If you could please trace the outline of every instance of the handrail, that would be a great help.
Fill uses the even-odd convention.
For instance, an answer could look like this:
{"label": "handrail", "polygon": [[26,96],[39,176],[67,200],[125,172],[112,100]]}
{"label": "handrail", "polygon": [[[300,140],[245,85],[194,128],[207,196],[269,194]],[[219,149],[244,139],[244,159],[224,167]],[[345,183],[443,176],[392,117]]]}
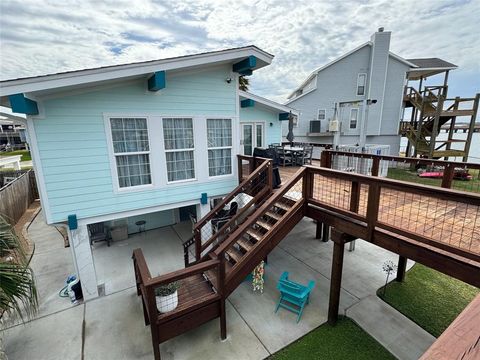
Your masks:
{"label": "handrail", "polygon": [[238,219],[240,219],[242,215],[259,201],[263,197],[269,193],[269,188],[265,187],[257,194],[244,206],[227,222],[214,234],[211,238],[201,245],[201,252],[205,251],[220,235],[223,235],[224,230],[231,227],[232,225],[236,223]]}
{"label": "handrail", "polygon": [[412,163],[430,165],[449,166],[453,166],[461,168],[480,169],[480,164],[475,163],[459,162],[432,159],[416,158],[406,157],[387,155],[382,155],[363,153],[355,153],[346,151],[328,150],[324,150],[323,153],[331,155],[345,156],[361,158],[366,159],[377,159],[387,161],[393,161],[402,163]]}
{"label": "handrail", "polygon": [[449,200],[459,202],[464,202],[473,205],[480,206],[480,194],[471,192],[463,192],[458,190],[408,182],[388,178],[365,175],[321,167],[309,165],[303,165],[310,171],[316,174],[325,175],[334,175],[335,178],[357,182],[368,185],[375,184],[381,184],[382,187],[387,187],[392,189],[404,191],[405,189],[409,189],[419,194],[426,195],[438,195],[438,197],[444,200]]}
{"label": "handrail", "polygon": [[139,248],[138,248],[133,250],[132,258],[137,267],[138,268],[140,277],[141,277],[142,283],[146,283],[147,282],[151,279],[151,275],[147,265],[146,262],[145,258],[141,249]]}
{"label": "handrail", "polygon": [[217,212],[226,206],[236,195],[244,190],[247,183],[251,181],[256,177],[260,175],[260,173],[268,167],[271,161],[270,159],[266,159],[261,166],[256,169],[247,178],[234,189],[224,198],[206,215],[195,224],[194,228],[194,232],[203,226],[210,220],[212,219]]}
{"label": "handrail", "polygon": [[[337,209],[336,205],[323,200],[312,197],[307,199],[309,203],[325,208],[329,210],[348,217],[363,221],[367,224],[367,234],[371,238],[373,230],[377,228],[386,230],[391,232],[426,244],[464,257],[475,261],[480,262],[480,253],[472,251],[470,247],[466,248],[461,246],[452,245],[439,239],[439,234],[435,233],[438,237],[428,235],[423,231],[412,230],[400,228],[390,222],[385,222],[378,219],[379,213],[379,207],[382,189],[389,189],[404,194],[411,194],[430,198],[433,202],[437,200],[449,202],[453,204],[463,204],[469,207],[475,206],[480,208],[480,194],[470,193],[426,185],[411,183],[390,179],[344,172],[326,168],[321,168],[308,165],[304,167],[312,174],[318,174],[326,177],[333,178],[353,183],[368,185],[368,197],[364,206],[366,213],[360,215],[358,211],[354,212],[346,208],[342,208]],[[475,238],[474,230],[472,230],[472,240]],[[464,239],[463,228],[462,224],[462,239]],[[462,218],[461,212],[457,217]],[[368,237],[367,241],[373,240]]]}
{"label": "handrail", "polygon": [[220,262],[218,259],[213,259],[211,260],[203,261],[187,268],[185,268],[169,273],[152,278],[144,284],[146,286],[151,287],[155,287],[162,284],[166,283],[170,283],[191,276],[217,267]]}
{"label": "handrail", "polygon": [[244,233],[245,229],[252,225],[257,221],[259,217],[263,216],[273,205],[279,198],[283,197],[298,180],[303,177],[307,167],[302,167],[278,190],[257,210],[252,215],[245,223],[231,234],[228,239],[221,244],[214,252],[218,257],[223,256],[224,252]]}

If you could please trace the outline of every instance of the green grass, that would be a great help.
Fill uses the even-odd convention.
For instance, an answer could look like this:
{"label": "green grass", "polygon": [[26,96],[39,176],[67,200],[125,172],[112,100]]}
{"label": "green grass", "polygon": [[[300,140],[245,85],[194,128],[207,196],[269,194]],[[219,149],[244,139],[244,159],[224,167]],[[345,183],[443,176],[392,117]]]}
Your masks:
{"label": "green grass", "polygon": [[0,153],[0,156],[7,156],[22,155],[22,157],[20,161],[30,161],[31,159],[31,155],[29,151],[25,150],[15,150],[17,151],[13,151]]}
{"label": "green grass", "polygon": [[413,268],[407,272],[405,281],[401,283],[394,281],[388,284],[385,297],[382,296],[383,291],[383,287],[378,290],[377,294],[390,305],[415,322],[435,337],[438,337],[473,299],[480,291],[480,289],[465,283],[419,264],[415,264]]}
{"label": "green grass", "polygon": [[[433,186],[441,186],[442,179],[425,178],[419,177],[415,171],[410,171],[405,169],[395,168],[389,168],[387,178],[409,182]],[[469,174],[473,177],[471,181],[454,180],[452,186],[454,189],[463,191],[474,192],[480,192],[480,183],[479,170],[469,170]]]}
{"label": "green grass", "polygon": [[305,336],[278,352],[272,355],[269,359],[274,360],[285,360],[322,359],[337,360],[350,359],[364,360],[379,359],[395,359],[395,357],[384,348],[374,339],[351,320],[347,318],[341,318],[335,327],[327,324],[322,325]]}

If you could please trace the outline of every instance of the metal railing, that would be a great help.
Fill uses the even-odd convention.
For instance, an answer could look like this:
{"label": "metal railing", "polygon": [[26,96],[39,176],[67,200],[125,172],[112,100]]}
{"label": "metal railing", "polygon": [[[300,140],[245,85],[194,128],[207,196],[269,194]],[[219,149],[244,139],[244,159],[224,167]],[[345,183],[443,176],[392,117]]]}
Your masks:
{"label": "metal railing", "polygon": [[[203,258],[211,251],[221,244],[225,238],[241,224],[242,224],[252,211],[257,206],[273,191],[272,174],[272,161],[269,159],[254,158],[242,156],[238,156],[239,165],[246,159],[248,160],[249,175],[245,177],[243,182],[217,204],[217,206],[195,224],[194,231],[196,262]],[[237,207],[236,212],[230,211],[234,202]],[[261,162],[261,166],[256,167]]]}
{"label": "metal railing", "polygon": [[344,171],[367,175],[380,176],[403,181],[447,188],[468,192],[480,193],[480,164],[437,160],[431,159],[401,157],[397,156],[378,155],[363,153],[356,153],[330,150],[322,151],[322,166]]}
{"label": "metal railing", "polygon": [[313,190],[311,198],[307,198],[308,202],[349,218],[366,224],[365,240],[372,241],[373,231],[377,229],[382,229],[465,257],[480,262],[480,195],[452,190],[410,183],[372,176],[368,176],[330,169],[307,166],[308,170],[313,176]]}

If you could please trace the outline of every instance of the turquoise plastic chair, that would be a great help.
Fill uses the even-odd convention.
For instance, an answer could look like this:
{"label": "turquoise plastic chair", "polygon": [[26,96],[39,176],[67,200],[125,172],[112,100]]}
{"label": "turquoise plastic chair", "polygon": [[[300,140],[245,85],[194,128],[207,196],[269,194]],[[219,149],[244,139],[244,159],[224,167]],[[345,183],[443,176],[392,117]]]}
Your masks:
{"label": "turquoise plastic chair", "polygon": [[309,303],[309,296],[311,292],[315,285],[315,281],[311,280],[307,286],[302,285],[298,283],[292,281],[288,279],[289,272],[284,272],[281,276],[277,285],[277,288],[280,292],[280,298],[276,307],[275,312],[276,314],[280,307],[284,308],[293,312],[297,315],[297,323],[299,322],[303,312],[305,305]]}

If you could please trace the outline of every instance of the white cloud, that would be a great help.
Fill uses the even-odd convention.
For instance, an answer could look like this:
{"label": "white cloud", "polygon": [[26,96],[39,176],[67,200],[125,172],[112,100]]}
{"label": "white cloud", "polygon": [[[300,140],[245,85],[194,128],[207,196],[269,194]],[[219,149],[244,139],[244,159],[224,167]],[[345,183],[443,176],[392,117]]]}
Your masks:
{"label": "white cloud", "polygon": [[[175,56],[251,44],[255,44],[276,56],[272,65],[255,73],[251,80],[253,91],[280,101],[314,69],[328,62],[369,39],[371,34],[380,26],[392,32],[391,50],[403,57],[439,57],[459,65],[461,69],[456,71],[460,78],[465,78],[465,74],[480,79],[480,40],[477,21],[480,17],[480,2],[476,0],[469,1],[447,0],[400,1],[382,0],[360,1],[310,1],[294,2],[278,0],[258,1],[194,0],[162,2],[144,0],[128,1],[64,1],[60,2],[27,0],[15,1],[2,0],[0,7],[0,67],[2,79],[15,78],[71,70]],[[469,84],[465,91],[479,91],[480,85],[478,81]],[[455,81],[455,72],[450,81]]]}

